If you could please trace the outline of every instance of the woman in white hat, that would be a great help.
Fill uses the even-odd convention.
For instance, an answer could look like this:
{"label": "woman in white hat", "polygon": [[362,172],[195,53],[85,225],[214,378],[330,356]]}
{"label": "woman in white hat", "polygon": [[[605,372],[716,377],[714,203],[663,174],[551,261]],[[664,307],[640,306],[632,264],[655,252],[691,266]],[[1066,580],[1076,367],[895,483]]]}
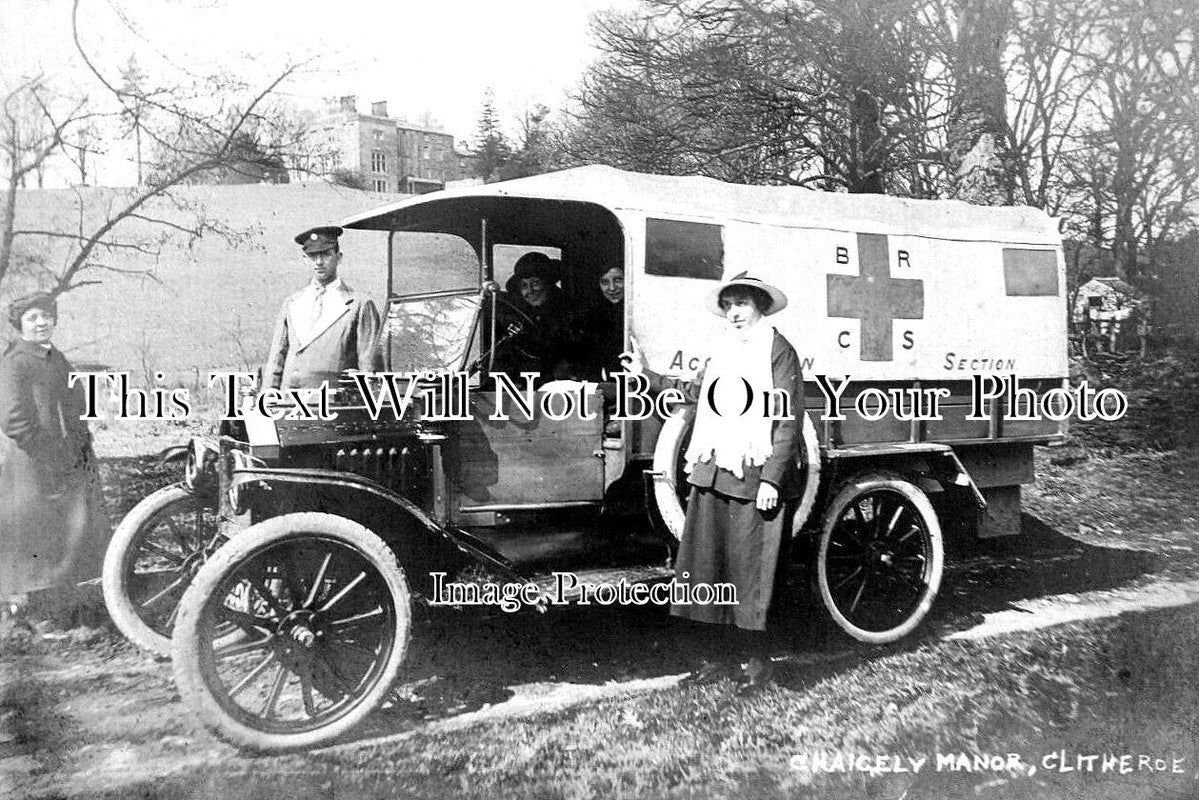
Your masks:
{"label": "woman in white hat", "polygon": [[[687,584],[732,583],[737,589],[737,604],[732,606],[688,604],[672,606],[671,614],[700,622],[735,626],[734,642],[725,650],[739,662],[748,655],[739,679],[751,690],[769,682],[771,672],[764,634],[781,552],[790,523],[789,501],[800,494],[797,460],[802,452],[803,387],[799,359],[793,347],[765,318],[785,308],[788,299],[778,288],[742,272],[709,294],[707,307],[727,321],[726,335],[718,342],[703,374],[691,440],[685,456],[690,492],[683,535],[675,564],[675,581]],[[789,415],[773,420],[761,398],[770,390],[782,390],[790,399]],[[707,665],[689,679],[696,682],[722,678],[731,666]],[[745,411],[747,395],[755,399]]]}

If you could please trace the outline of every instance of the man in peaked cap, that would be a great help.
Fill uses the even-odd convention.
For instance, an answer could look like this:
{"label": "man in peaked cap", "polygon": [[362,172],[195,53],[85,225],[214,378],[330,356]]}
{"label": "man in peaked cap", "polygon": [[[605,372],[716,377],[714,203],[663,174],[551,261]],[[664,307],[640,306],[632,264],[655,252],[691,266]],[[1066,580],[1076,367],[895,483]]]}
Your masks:
{"label": "man in peaked cap", "polygon": [[379,328],[379,315],[372,301],[364,295],[353,290],[337,276],[341,255],[338,241],[344,230],[335,225],[313,227],[294,237],[312,264],[312,281],[286,299],[278,318],[269,355],[264,368],[263,379],[266,388],[311,388],[327,381],[334,386],[341,372],[347,369],[376,370],[381,366],[376,341]]}

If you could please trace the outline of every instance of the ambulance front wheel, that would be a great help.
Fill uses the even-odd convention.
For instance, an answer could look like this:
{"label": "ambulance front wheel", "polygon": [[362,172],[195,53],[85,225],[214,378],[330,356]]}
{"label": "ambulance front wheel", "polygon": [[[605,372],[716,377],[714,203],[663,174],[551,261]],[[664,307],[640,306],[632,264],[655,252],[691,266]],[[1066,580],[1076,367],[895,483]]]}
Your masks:
{"label": "ambulance front wheel", "polygon": [[[383,540],[356,522],[325,513],[294,513],[266,520],[236,535],[201,568],[182,599],[172,641],[175,678],[182,701],[217,736],[233,744],[262,752],[280,752],[325,745],[354,728],[386,699],[405,656],[409,639],[411,603],[404,572]],[[232,644],[220,633],[232,624],[243,633]]]}
{"label": "ambulance front wheel", "polygon": [[893,642],[913,631],[928,613],[939,589],[944,561],[942,531],[930,501],[919,488],[895,474],[873,472],[853,477],[837,491],[825,514],[815,569],[821,598],[836,624],[855,640],[878,644]]}

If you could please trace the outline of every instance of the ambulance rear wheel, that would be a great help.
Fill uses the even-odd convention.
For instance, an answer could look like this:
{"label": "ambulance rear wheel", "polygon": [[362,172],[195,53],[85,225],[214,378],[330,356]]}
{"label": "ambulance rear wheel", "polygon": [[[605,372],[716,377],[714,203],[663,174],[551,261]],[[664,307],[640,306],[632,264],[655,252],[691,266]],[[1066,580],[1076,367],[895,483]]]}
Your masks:
{"label": "ambulance rear wheel", "polygon": [[917,486],[892,473],[869,473],[853,478],[836,493],[825,514],[816,567],[816,576],[821,598],[835,623],[848,635],[860,641],[877,644],[893,642],[913,631],[928,613],[939,589],[943,570],[944,554],[941,527],[929,499]]}

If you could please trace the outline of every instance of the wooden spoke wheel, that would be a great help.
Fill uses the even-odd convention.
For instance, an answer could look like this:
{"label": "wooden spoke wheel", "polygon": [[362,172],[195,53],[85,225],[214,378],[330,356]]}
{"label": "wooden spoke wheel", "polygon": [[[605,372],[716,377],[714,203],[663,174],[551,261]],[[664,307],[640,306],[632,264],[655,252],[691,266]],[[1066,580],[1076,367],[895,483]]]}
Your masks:
{"label": "wooden spoke wheel", "polygon": [[835,623],[851,636],[863,642],[884,643],[895,641],[911,632],[927,614],[938,591],[943,569],[943,546],[940,525],[927,496],[913,484],[897,476],[875,473],[860,476],[841,488],[826,511],[816,566],[820,594]]}
{"label": "wooden spoke wheel", "polygon": [[[272,752],[315,747],[330,742],[356,726],[385,699],[405,656],[411,621],[410,597],[403,572],[385,543],[361,525],[329,514],[301,513],[272,518],[239,534],[206,563],[183,598],[173,641],[174,670],[182,699],[217,736],[244,748]],[[223,643],[221,632],[231,624],[241,633],[237,641]]]}
{"label": "wooden spoke wheel", "polygon": [[102,574],[102,588],[107,610],[119,630],[131,641],[143,649],[162,656],[170,655],[170,638],[181,598],[199,568],[227,540],[219,532],[215,503],[180,484],[160,489],[139,502],[118,525],[107,549]]}

